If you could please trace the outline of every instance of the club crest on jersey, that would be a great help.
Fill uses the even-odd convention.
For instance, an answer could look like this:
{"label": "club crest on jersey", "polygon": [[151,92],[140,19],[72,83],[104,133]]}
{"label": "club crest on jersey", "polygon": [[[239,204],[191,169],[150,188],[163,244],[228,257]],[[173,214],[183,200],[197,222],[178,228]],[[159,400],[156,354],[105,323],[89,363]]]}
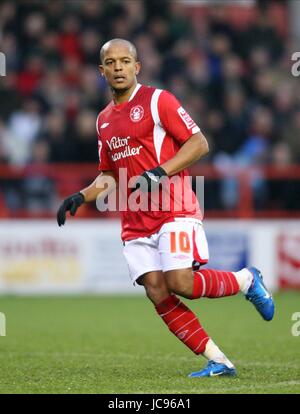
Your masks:
{"label": "club crest on jersey", "polygon": [[130,117],[133,122],[138,122],[143,118],[144,114],[144,110],[142,106],[141,105],[137,105],[137,106],[132,107],[130,113]]}

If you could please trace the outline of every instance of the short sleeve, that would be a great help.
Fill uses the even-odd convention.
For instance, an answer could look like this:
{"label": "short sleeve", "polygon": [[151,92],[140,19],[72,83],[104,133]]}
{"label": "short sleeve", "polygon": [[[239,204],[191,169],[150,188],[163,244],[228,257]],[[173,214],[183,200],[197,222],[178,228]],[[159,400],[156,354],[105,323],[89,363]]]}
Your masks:
{"label": "short sleeve", "polygon": [[101,171],[111,171],[114,169],[112,163],[109,153],[107,148],[103,142],[101,136],[99,132],[98,123],[99,118],[98,116],[96,123],[96,127],[98,139],[98,153],[99,159],[98,170]]}
{"label": "short sleeve", "polygon": [[158,113],[161,124],[168,134],[180,143],[182,144],[194,134],[200,131],[200,129],[190,116],[181,105],[175,97],[175,96],[168,92],[163,90],[160,95],[158,99]]}

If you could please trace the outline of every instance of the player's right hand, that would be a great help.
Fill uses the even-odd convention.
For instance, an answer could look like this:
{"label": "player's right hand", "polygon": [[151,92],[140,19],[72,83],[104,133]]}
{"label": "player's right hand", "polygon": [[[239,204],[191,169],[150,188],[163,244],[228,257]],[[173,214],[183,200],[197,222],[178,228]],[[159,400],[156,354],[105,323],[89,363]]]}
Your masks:
{"label": "player's right hand", "polygon": [[59,226],[60,226],[64,225],[66,218],[66,213],[68,210],[73,217],[76,213],[77,209],[83,204],[85,200],[83,194],[79,192],[67,197],[60,206],[57,212],[57,222]]}

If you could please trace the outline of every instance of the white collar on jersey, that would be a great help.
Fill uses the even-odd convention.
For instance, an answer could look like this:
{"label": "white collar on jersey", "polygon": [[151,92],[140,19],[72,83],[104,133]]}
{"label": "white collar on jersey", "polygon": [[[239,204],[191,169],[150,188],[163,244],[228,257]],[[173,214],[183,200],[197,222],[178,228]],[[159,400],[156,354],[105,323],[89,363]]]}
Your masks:
{"label": "white collar on jersey", "polygon": [[137,84],[130,97],[128,100],[128,102],[132,100],[142,85],[138,83]]}

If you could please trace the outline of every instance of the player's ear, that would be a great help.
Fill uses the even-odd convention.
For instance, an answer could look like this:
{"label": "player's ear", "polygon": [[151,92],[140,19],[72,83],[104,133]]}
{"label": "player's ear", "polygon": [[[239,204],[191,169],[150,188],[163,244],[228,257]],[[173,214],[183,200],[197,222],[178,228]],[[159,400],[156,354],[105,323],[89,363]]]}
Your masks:
{"label": "player's ear", "polygon": [[100,64],[99,67],[99,71],[102,76],[104,76],[104,70],[103,65]]}
{"label": "player's ear", "polygon": [[138,75],[140,71],[141,67],[141,63],[140,62],[136,62],[135,65],[135,74]]}

